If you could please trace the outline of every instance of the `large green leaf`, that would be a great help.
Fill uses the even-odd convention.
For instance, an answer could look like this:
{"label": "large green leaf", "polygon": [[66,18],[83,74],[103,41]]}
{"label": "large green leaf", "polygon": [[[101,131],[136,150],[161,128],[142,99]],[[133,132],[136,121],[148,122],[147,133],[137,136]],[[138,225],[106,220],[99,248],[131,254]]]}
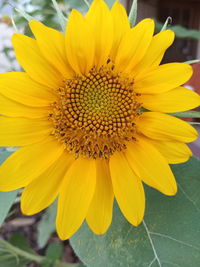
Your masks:
{"label": "large green leaf", "polygon": [[[14,190],[16,191],[4,192],[0,192],[0,228],[5,219],[13,203],[16,198],[18,191],[19,190]],[[0,165],[5,161],[7,157],[8,157],[12,154],[11,152],[3,151],[4,152],[0,152]],[[5,179],[7,178],[5,177],[4,177]]]}
{"label": "large green leaf", "polygon": [[174,165],[173,170],[179,184],[179,193],[174,197],[169,197],[165,196],[153,189],[146,188],[147,202],[146,212],[144,222],[137,228],[132,226],[126,221],[117,207],[115,207],[113,222],[110,228],[106,234],[102,236],[95,235],[91,232],[86,224],[82,226],[78,233],[71,238],[71,243],[80,259],[88,266],[97,267],[104,266],[108,267],[117,266],[152,267],[169,267],[173,266],[182,267],[200,267],[200,162],[193,157],[189,162],[179,165]]}

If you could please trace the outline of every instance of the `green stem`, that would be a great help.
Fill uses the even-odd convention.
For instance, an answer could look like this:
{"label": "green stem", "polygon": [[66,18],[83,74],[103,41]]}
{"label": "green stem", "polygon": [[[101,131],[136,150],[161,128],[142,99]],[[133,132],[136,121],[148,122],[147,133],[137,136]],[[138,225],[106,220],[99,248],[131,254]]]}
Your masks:
{"label": "green stem", "polygon": [[137,17],[137,0],[133,0],[131,8],[129,15],[129,19],[131,27],[135,26],[136,21]]}
{"label": "green stem", "polygon": [[[13,258],[13,254],[15,256],[20,256],[27,259],[31,261],[33,261],[40,264],[44,262],[51,262],[51,260],[43,256],[35,255],[31,253],[30,253],[12,245],[8,242],[2,239],[0,239],[0,250],[3,249],[5,249],[10,252],[11,255],[5,255],[4,258],[5,259]],[[61,261],[57,260],[54,265],[56,267],[78,267],[79,265],[79,264],[59,262]],[[1,258],[2,260],[2,255]]]}
{"label": "green stem", "polygon": [[14,253],[17,254],[17,255],[30,260],[30,261],[34,261],[38,263],[42,263],[45,259],[46,258],[38,255],[35,255],[20,249],[12,245],[8,242],[2,239],[0,239],[0,245]]}
{"label": "green stem", "polygon": [[90,7],[90,5],[88,1],[87,0],[83,0],[85,4],[86,4],[89,9]]}

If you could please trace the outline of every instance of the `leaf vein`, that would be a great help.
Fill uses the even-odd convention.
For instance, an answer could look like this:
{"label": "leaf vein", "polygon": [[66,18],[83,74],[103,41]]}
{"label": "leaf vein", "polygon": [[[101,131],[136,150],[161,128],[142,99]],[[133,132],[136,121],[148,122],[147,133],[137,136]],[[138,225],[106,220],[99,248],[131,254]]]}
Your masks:
{"label": "leaf vein", "polygon": [[194,205],[196,209],[200,212],[200,210],[195,201],[191,199],[188,195],[184,190],[180,184],[178,184],[179,187],[186,198]]}
{"label": "leaf vein", "polygon": [[154,258],[150,263],[148,266],[149,267],[151,267],[154,262],[156,261],[156,257],[154,257]]}
{"label": "leaf vein", "polygon": [[192,248],[196,250],[200,251],[200,248],[192,245],[183,241],[179,240],[167,235],[159,233],[153,232],[148,232],[152,235],[154,235],[169,239],[176,242],[181,244]]}
{"label": "leaf vein", "polygon": [[153,252],[156,259],[158,263],[159,267],[162,267],[162,265],[157,253],[152,239],[151,237],[151,233],[148,228],[144,220],[143,219],[143,224],[145,229],[151,245],[152,247]]}

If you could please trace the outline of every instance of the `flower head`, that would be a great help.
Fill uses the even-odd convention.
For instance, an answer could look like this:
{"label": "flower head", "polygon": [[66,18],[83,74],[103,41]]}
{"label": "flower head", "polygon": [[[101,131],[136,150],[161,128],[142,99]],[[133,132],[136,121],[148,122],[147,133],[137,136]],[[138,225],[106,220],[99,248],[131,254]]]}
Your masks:
{"label": "flower head", "polygon": [[143,182],[167,195],[175,195],[177,190],[176,182],[168,164],[186,162],[192,153],[185,143],[195,140],[197,136],[197,131],[185,122],[165,113],[184,111],[199,106],[200,99],[198,95],[182,86],[192,75],[192,69],[188,64],[174,63],[159,65],[167,48],[171,45],[174,39],[174,34],[170,29],[154,35],[154,21],[146,18],[131,29],[125,9],[117,1],[110,10],[103,0],[94,0],[85,17],[74,9],[70,14],[65,35],[36,21],[30,21],[30,27],[36,39],[19,34],[13,35],[13,44],[17,59],[26,72],[18,73],[6,73],[0,75],[0,113],[4,115],[0,117],[0,146],[21,146],[19,150],[10,156],[0,168],[0,191],[8,191],[23,187],[25,188],[22,194],[21,207],[23,213],[29,215],[36,213],[46,208],[58,197],[57,231],[61,239],[66,239],[76,232],[85,219],[92,230],[98,234],[105,233],[111,222],[114,196],[122,212],[129,222],[136,226],[140,224],[143,218],[145,207],[145,198],[142,182]]}

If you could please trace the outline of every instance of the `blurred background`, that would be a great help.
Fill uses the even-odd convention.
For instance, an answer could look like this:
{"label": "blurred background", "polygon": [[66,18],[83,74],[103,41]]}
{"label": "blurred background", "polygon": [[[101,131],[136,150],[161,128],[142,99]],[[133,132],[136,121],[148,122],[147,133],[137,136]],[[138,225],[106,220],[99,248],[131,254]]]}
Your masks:
{"label": "blurred background", "polygon": [[[56,211],[56,204],[52,205],[46,212],[42,212],[35,216],[26,217],[21,214],[19,208],[19,198],[17,198],[6,220],[0,229],[0,236],[9,241],[13,246],[23,250],[30,251],[28,253],[40,255],[54,260],[54,265],[45,265],[39,264],[19,256],[17,259],[10,254],[6,254],[0,249],[0,267],[28,266],[32,267],[41,266],[55,266],[59,267],[72,266],[66,263],[72,263],[76,265],[81,265],[73,251],[68,241],[60,242],[55,232],[55,228],[54,223]],[[159,32],[167,18],[171,17],[169,28],[175,31],[176,39],[172,47],[169,48],[163,60],[163,63],[172,62],[183,62],[196,59],[200,59],[200,0],[138,0],[138,15],[137,22],[147,17],[156,19],[156,31]],[[40,21],[59,30],[61,30],[56,13],[51,0],[0,0],[0,73],[15,71],[21,71],[20,67],[16,61],[11,44],[11,36],[16,30],[27,35],[32,36],[27,24],[27,20],[23,17],[23,12]],[[65,17],[67,16],[74,7],[82,12],[87,12],[87,6],[83,0],[56,0]],[[192,78],[186,85],[190,89],[200,93],[200,63],[193,64],[194,74]],[[190,145],[195,155],[200,158],[200,140]],[[11,153],[15,148],[0,148],[0,158],[3,159]],[[128,13],[131,7],[132,0],[121,0]],[[116,0],[107,0],[110,7]],[[15,22],[14,28],[12,20]],[[6,201],[6,196],[2,203]]]}

